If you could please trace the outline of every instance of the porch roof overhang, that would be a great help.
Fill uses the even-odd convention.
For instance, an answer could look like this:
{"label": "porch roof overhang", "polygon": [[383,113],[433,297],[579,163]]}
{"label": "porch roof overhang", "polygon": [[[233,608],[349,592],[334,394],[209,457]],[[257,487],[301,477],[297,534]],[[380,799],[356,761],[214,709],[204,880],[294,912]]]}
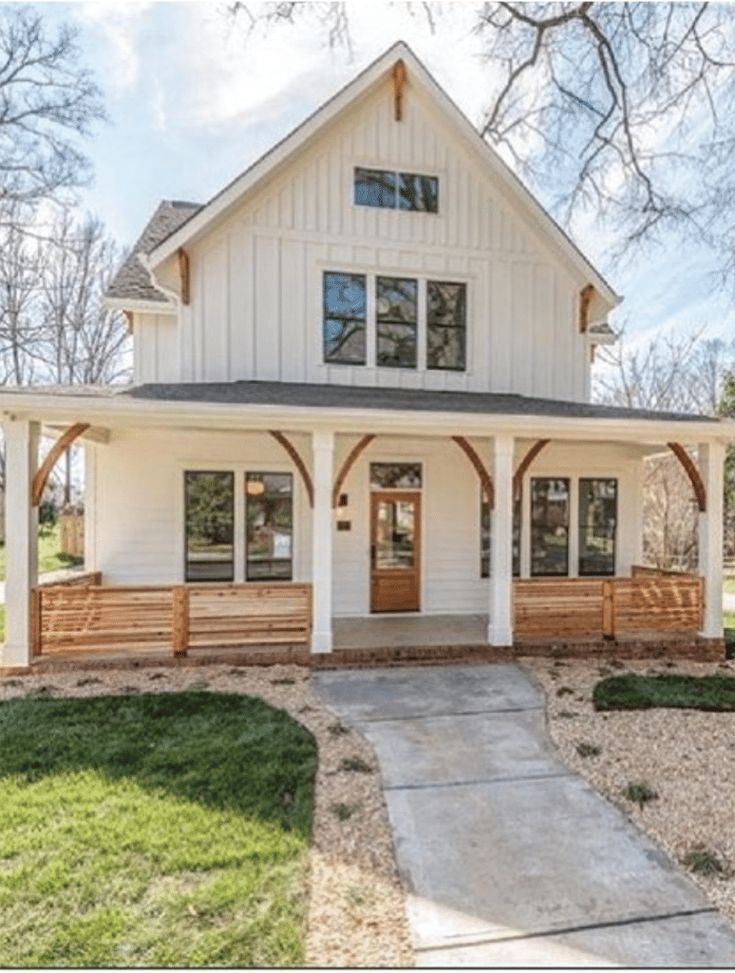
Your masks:
{"label": "porch roof overhang", "polygon": [[658,412],[501,393],[446,391],[263,381],[240,382],[149,384],[122,386],[59,386],[4,388],[0,393],[0,412],[5,417],[16,416],[39,420],[46,425],[83,420],[94,426],[113,428],[168,427],[310,431],[316,428],[330,428],[337,432],[432,435],[461,434],[483,436],[504,433],[524,438],[546,438],[664,444],[673,439],[690,444],[706,441],[735,441],[735,420],[679,413]]}

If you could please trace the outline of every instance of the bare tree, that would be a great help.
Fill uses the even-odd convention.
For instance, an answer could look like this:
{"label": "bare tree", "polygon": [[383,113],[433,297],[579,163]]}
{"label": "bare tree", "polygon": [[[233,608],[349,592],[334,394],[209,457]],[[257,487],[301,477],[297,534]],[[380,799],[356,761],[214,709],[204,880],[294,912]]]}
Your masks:
{"label": "bare tree", "polygon": [[[41,262],[38,242],[27,237],[13,214],[6,226],[0,228],[0,383],[22,384],[32,381],[35,372],[34,351],[40,335],[40,325],[37,312]],[[17,207],[9,207],[7,211],[12,214],[17,213]]]}
{"label": "bare tree", "polygon": [[88,174],[88,163],[80,148],[80,137],[87,135],[92,124],[103,117],[100,94],[88,71],[80,64],[75,32],[63,24],[54,32],[48,32],[41,15],[25,7],[0,7],[0,224],[20,225],[18,218],[24,216],[26,227],[32,223],[40,202],[68,200],[69,191],[80,185]]}

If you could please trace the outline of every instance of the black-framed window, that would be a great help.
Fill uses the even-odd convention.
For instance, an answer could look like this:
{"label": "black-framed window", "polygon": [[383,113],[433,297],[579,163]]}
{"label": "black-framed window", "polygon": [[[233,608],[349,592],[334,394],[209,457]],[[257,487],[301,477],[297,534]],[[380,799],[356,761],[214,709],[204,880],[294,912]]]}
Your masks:
{"label": "black-framed window", "polygon": [[400,173],[398,187],[399,208],[403,210],[433,213],[438,213],[438,177],[406,173]]}
{"label": "black-framed window", "polygon": [[186,471],[184,475],[185,509],[185,579],[189,583],[205,581],[228,582],[234,581],[234,472]]}
{"label": "black-framed window", "polygon": [[429,175],[356,167],[354,171],[354,203],[359,205],[419,212],[438,213],[439,177]]}
{"label": "black-framed window", "polygon": [[569,534],[570,480],[566,478],[547,478],[533,477],[531,483],[531,576],[568,576],[569,560]]}
{"label": "black-framed window", "polygon": [[615,556],[617,513],[617,480],[613,478],[579,478],[579,556],[578,571],[580,576],[602,576],[615,574]]}
{"label": "black-framed window", "polygon": [[378,366],[393,367],[415,368],[417,364],[417,335],[418,315],[417,311],[418,283],[416,279],[377,276],[376,281],[376,311],[377,325],[376,338],[377,342],[376,361]]}
{"label": "black-framed window", "polygon": [[466,284],[428,280],[427,285],[427,368],[441,370],[464,370],[466,366]]}
{"label": "black-framed window", "polygon": [[[492,517],[490,505],[481,491],[480,512],[480,578],[490,578],[491,541],[491,533]],[[514,577],[520,576],[520,550],[521,528],[521,496],[515,496],[513,506],[512,545],[512,572]]]}
{"label": "black-framed window", "polygon": [[397,172],[357,167],[354,171],[354,204],[369,206],[395,209],[397,202]]}
{"label": "black-framed window", "polygon": [[289,473],[274,473],[254,472],[245,474],[246,516],[246,579],[250,581],[287,581],[293,578],[293,476]]}
{"label": "black-framed window", "polygon": [[325,272],[323,276],[323,328],[324,358],[325,362],[357,365],[364,365],[366,352],[365,330],[366,320],[366,276],[362,274],[335,272]]}

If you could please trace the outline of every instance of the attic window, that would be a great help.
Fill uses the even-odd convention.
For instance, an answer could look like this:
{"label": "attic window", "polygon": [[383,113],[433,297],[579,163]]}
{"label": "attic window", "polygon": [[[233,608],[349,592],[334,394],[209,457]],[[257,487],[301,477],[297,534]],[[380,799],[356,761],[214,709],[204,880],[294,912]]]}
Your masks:
{"label": "attic window", "polygon": [[438,213],[438,178],[433,176],[356,167],[354,171],[354,201],[356,205],[434,213]]}

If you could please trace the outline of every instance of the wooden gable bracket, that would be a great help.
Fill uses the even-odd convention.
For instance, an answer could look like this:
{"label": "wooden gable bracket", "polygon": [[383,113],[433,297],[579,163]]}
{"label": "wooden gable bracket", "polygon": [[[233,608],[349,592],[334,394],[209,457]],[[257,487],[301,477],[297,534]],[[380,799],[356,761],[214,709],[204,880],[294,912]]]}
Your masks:
{"label": "wooden gable bracket", "polygon": [[589,325],[589,308],[594,292],[594,285],[588,284],[580,290],[579,301],[579,331],[583,334],[587,333]]}
{"label": "wooden gable bracket", "polygon": [[475,450],[465,437],[459,436],[451,436],[452,440],[459,446],[466,455],[477,472],[483,491],[485,497],[488,502],[491,509],[494,509],[494,488],[491,476],[479,456]]}
{"label": "wooden gable bracket", "polygon": [[188,254],[184,248],[179,248],[177,254],[180,284],[181,303],[187,307],[190,303],[190,267]]}
{"label": "wooden gable bracket", "polygon": [[41,501],[46,484],[53,469],[60,457],[72,444],[78,438],[90,428],[89,423],[76,423],[69,427],[56,439],[48,453],[34,475],[31,487],[31,507],[38,507]]}
{"label": "wooden gable bracket", "polygon": [[699,470],[687,450],[680,443],[670,442],[666,444],[674,454],[682,466],[690,481],[694,491],[699,511],[704,513],[707,507],[706,488],[700,474]]}
{"label": "wooden gable bracket", "polygon": [[301,456],[296,448],[286,435],[279,431],[271,431],[269,433],[283,448],[292,460],[298,471],[301,477],[308,496],[310,507],[314,507],[314,492],[312,479],[306,466]]}
{"label": "wooden gable bracket", "polygon": [[127,329],[129,334],[133,334],[134,319],[134,315],[133,311],[129,310],[124,310],[123,313],[127,323]]}
{"label": "wooden gable bracket", "polygon": [[551,441],[548,439],[540,439],[530,447],[521,461],[513,476],[513,497],[516,498],[520,497],[524,475],[536,457],[545,447]]}
{"label": "wooden gable bracket", "polygon": [[394,119],[399,122],[402,120],[403,108],[403,97],[407,74],[405,64],[402,59],[398,59],[393,66],[392,73],[394,97]]}
{"label": "wooden gable bracket", "polygon": [[353,447],[343,462],[341,466],[335,481],[332,493],[332,507],[337,508],[342,487],[350,471],[361,454],[376,437],[375,434],[367,434],[362,437]]}

